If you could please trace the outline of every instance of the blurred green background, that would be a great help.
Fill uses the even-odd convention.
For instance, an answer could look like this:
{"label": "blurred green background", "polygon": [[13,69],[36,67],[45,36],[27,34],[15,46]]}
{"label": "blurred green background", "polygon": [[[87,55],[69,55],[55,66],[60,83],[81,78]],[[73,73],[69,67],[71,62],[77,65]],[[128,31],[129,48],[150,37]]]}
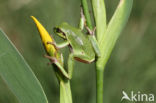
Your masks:
{"label": "blurred green background", "polygon": [[[122,95],[122,89],[129,94],[131,91],[145,93],[147,94],[151,93],[156,95],[156,51],[155,47],[156,43],[156,5],[156,0],[134,0],[134,3],[131,15],[128,22],[117,43],[108,62],[105,70],[104,83],[104,103],[120,103]],[[32,15],[36,17],[46,28],[54,37],[59,43],[60,39],[53,34],[53,27],[65,21],[74,26],[78,26],[79,19],[80,15],[80,0],[0,0],[0,26],[13,42],[24,57],[28,63],[32,68],[37,77],[41,83],[49,101],[49,103],[59,103],[59,86],[57,80],[53,71],[52,67],[47,65],[49,61],[42,56],[46,53],[45,52],[41,42],[38,32],[33,22],[30,17]],[[76,62],[75,69],[71,83],[73,98],[73,103],[96,103],[95,78],[95,67],[93,62],[91,65]],[[3,80],[0,77],[0,103],[18,103],[16,98],[10,91],[7,87]],[[106,4],[107,14],[107,20],[109,21],[117,5],[119,0],[105,0]],[[62,51],[64,55],[66,61],[68,56],[67,54],[69,50],[64,48]],[[126,100],[124,103],[128,103]]]}

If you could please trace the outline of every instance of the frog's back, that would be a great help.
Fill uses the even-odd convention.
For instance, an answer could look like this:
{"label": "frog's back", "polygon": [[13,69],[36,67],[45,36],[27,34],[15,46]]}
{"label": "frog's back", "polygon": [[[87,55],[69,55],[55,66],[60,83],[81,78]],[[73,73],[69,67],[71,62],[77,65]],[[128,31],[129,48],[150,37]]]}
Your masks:
{"label": "frog's back", "polygon": [[[95,56],[95,54],[91,44],[87,36],[88,35],[83,34],[81,30],[73,27],[66,23],[65,23],[61,26],[65,26],[63,28],[65,29],[63,30],[66,34],[66,36],[68,40],[69,41],[71,46],[72,46],[73,50],[74,53],[78,55],[83,55],[84,53],[84,55],[89,57],[87,58],[94,58]],[[70,27],[70,31],[69,29]]]}

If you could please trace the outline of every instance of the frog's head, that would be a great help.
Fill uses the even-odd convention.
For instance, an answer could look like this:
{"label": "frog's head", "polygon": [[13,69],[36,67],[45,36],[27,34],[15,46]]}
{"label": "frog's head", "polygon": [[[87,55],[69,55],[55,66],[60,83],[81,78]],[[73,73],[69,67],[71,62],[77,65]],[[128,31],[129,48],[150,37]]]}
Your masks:
{"label": "frog's head", "polygon": [[66,39],[66,33],[67,33],[69,29],[68,25],[69,26],[68,24],[64,22],[65,23],[60,24],[62,25],[57,26],[54,28],[54,32],[61,37],[65,39]]}

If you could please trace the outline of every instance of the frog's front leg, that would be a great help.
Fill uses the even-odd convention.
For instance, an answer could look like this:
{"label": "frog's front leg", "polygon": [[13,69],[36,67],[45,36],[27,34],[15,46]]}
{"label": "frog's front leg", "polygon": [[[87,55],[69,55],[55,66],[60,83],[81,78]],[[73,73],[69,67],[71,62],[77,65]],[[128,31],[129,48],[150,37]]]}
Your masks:
{"label": "frog's front leg", "polygon": [[69,45],[69,42],[68,41],[64,41],[64,42],[57,44],[59,43],[53,42],[47,42],[47,44],[51,44],[52,45],[57,49],[63,48]]}
{"label": "frog's front leg", "polygon": [[52,56],[45,55],[46,59],[47,57],[51,62],[52,63],[53,63],[57,66],[59,70],[66,78],[70,79],[70,77],[63,67],[58,61],[55,57],[50,57]]}

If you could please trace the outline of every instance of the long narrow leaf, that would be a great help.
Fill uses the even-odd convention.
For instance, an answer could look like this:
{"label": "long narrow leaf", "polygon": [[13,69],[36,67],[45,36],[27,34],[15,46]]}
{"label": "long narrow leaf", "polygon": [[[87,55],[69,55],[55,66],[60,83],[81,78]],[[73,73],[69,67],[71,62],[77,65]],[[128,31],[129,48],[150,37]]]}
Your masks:
{"label": "long narrow leaf", "polygon": [[92,0],[92,5],[94,13],[94,15],[96,23],[96,30],[97,40],[100,41],[101,41],[102,37],[102,34],[103,36],[106,31],[106,13],[104,0]]}
{"label": "long narrow leaf", "polygon": [[115,44],[117,39],[118,39],[119,36],[124,27],[127,22],[131,11],[133,0],[120,0],[120,2],[111,20],[108,25],[107,30],[106,28],[106,32],[103,36],[102,34],[102,38],[99,42],[99,44],[101,52],[101,58],[99,58],[97,64],[100,67],[98,68],[104,69],[104,67],[108,59]]}
{"label": "long narrow leaf", "polygon": [[26,63],[24,59],[4,33],[0,29],[0,74],[3,79],[6,83],[7,85],[17,98],[19,101],[19,103],[48,103],[48,102],[41,86],[39,82],[32,71],[28,64]]}

